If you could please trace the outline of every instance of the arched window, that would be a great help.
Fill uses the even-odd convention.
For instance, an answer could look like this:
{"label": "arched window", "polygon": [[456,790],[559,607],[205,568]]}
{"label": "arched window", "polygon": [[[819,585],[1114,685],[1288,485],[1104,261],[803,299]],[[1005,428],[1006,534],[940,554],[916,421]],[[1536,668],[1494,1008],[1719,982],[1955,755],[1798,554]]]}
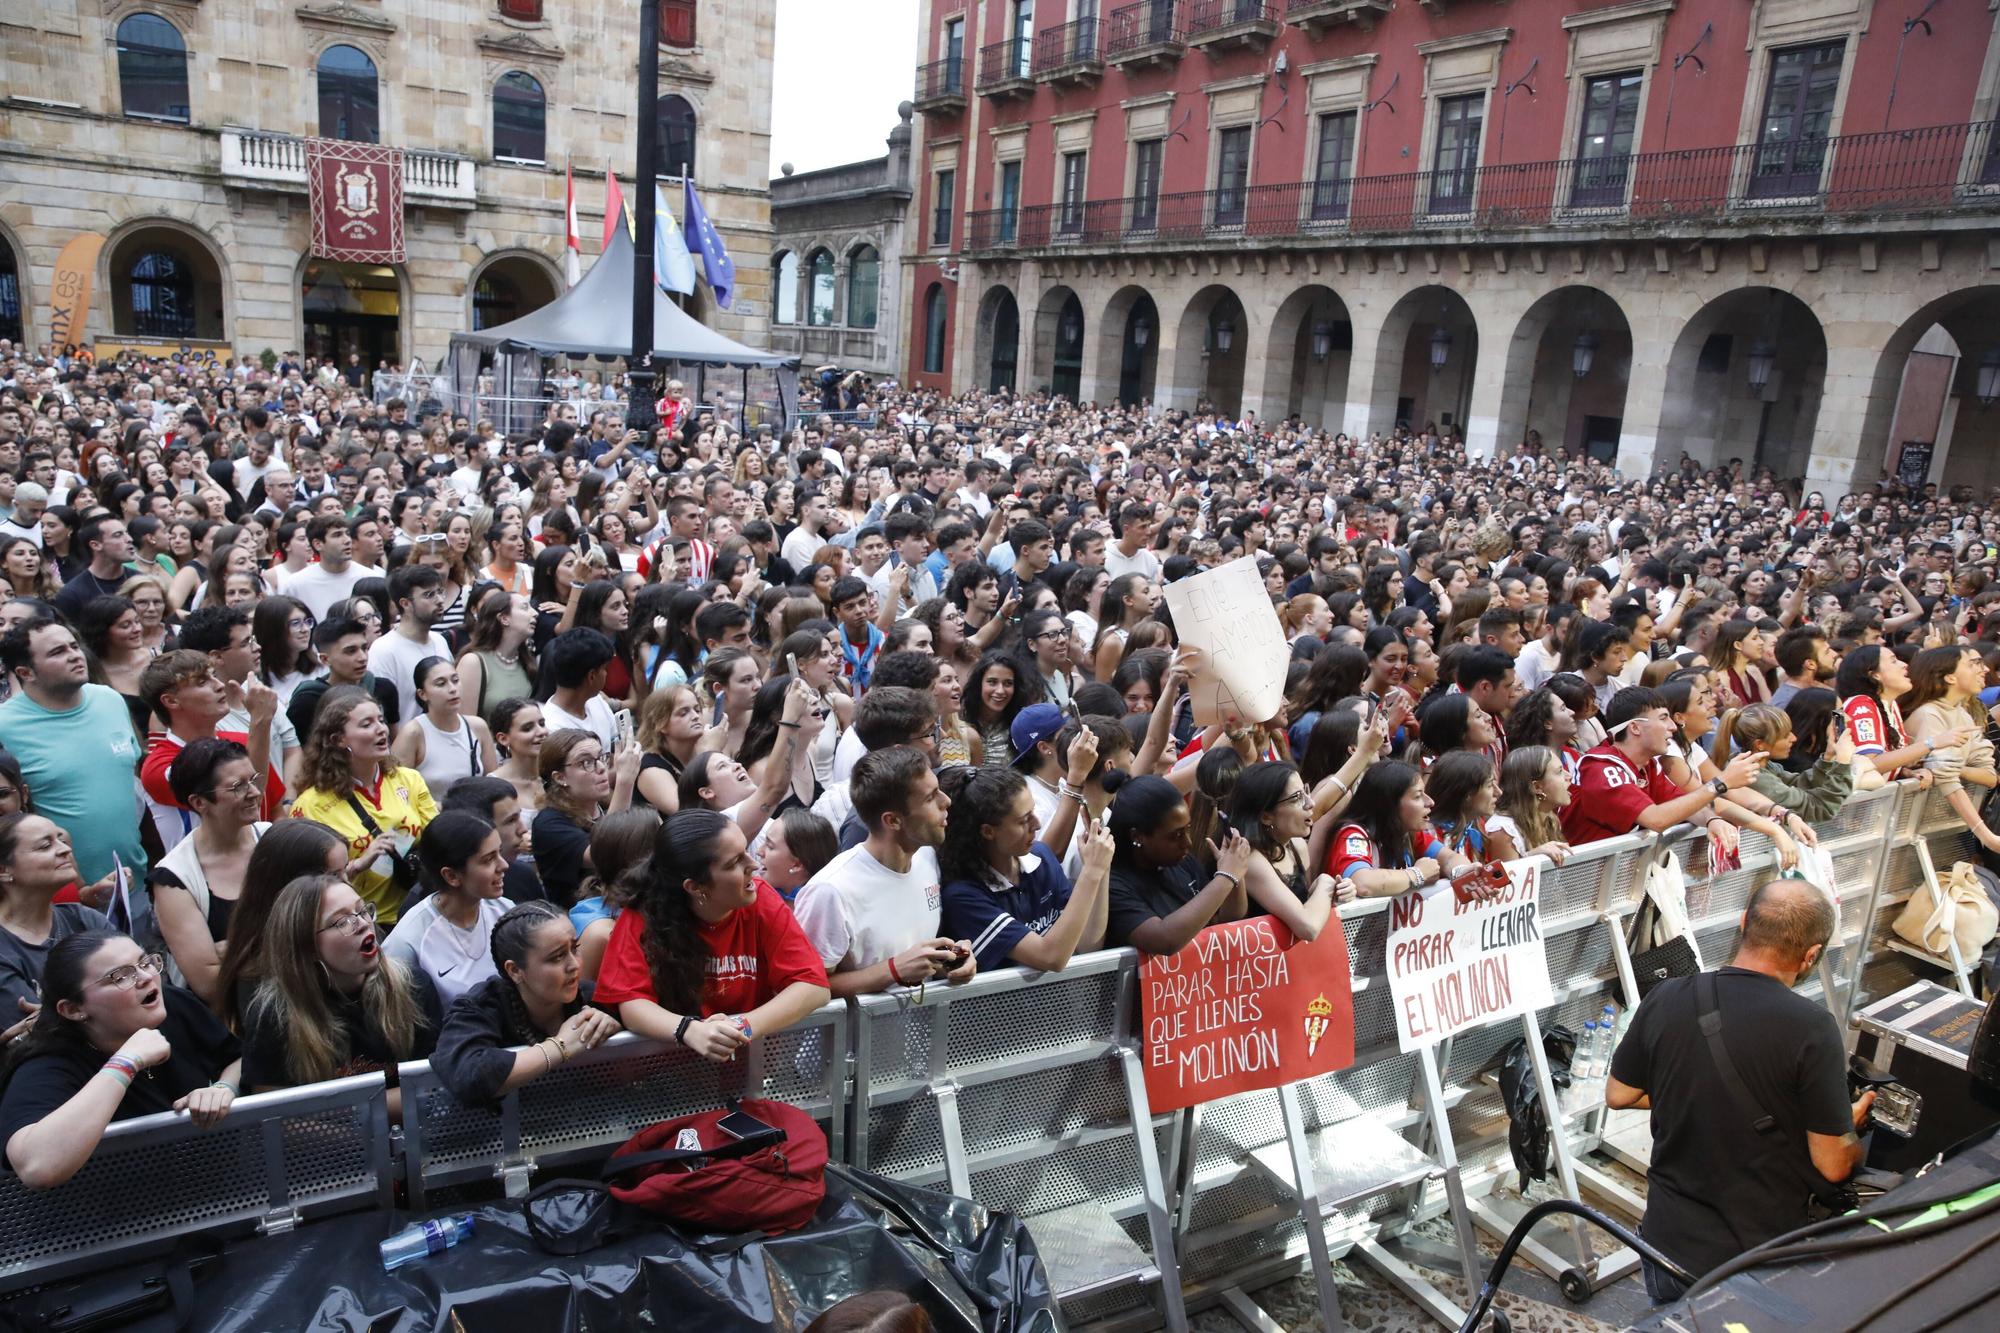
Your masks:
{"label": "arched window", "polygon": [[116,32],[120,86],[124,112],[127,116],[187,123],[190,119],[186,45],[177,29],[163,18],[149,13],[136,13],[121,21]]}
{"label": "arched window", "polygon": [[379,88],[377,71],[373,61],[363,52],[352,46],[336,45],[325,50],[317,63],[320,137],[368,143],[379,143]]}
{"label": "arched window", "polygon": [[680,96],[670,94],[660,98],[657,104],[657,130],[658,176],[680,179],[692,174],[695,158],[696,120],[691,104]]}
{"label": "arched window", "polygon": [[808,261],[808,280],[809,284],[807,322],[814,326],[831,326],[835,321],[835,274],[833,257],[826,249],[814,251]]}
{"label": "arched window", "polygon": [[925,316],[926,326],[923,361],[923,372],[933,374],[943,373],[947,318],[946,300],[942,285],[934,283],[927,291],[925,299]]}
{"label": "arched window", "polygon": [[158,250],[142,253],[133,261],[129,280],[135,335],[163,339],[181,339],[195,337],[197,325],[193,271],[181,257],[169,251]]}
{"label": "arched window", "polygon": [[880,277],[880,254],[871,246],[862,246],[850,256],[846,323],[850,328],[871,329],[876,326]]}
{"label": "arched window", "polygon": [[773,318],[775,324],[789,325],[798,323],[798,287],[800,268],[798,256],[793,252],[787,251],[780,254],[774,263]]}
{"label": "arched window", "polygon": [[545,160],[545,131],[546,105],[542,87],[536,79],[522,71],[511,71],[502,75],[495,85],[493,96],[493,152],[495,157],[539,164]]}
{"label": "arched window", "polygon": [[24,338],[24,332],[18,272],[12,247],[0,239],[0,337],[19,344]]}

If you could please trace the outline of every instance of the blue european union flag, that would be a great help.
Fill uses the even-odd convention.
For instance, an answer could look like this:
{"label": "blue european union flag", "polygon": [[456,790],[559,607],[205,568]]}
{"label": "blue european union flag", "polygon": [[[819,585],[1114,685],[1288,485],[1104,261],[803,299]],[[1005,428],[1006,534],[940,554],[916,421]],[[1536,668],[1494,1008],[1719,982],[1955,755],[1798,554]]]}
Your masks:
{"label": "blue european union flag", "polygon": [[730,309],[733,293],[734,266],[722,239],[710,221],[699,201],[691,181],[684,180],[685,204],[683,219],[684,237],[689,251],[701,256],[706,277],[719,307],[725,310]]}

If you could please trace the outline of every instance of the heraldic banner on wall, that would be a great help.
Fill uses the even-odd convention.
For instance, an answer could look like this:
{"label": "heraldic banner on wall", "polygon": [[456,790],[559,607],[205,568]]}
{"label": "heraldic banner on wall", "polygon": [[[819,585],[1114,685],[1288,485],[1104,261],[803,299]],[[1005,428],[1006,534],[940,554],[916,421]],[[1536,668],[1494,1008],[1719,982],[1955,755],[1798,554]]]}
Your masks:
{"label": "heraldic banner on wall", "polygon": [[333,139],[309,138],[306,142],[312,221],[311,255],[339,262],[394,264],[406,260],[403,221],[403,149]]}

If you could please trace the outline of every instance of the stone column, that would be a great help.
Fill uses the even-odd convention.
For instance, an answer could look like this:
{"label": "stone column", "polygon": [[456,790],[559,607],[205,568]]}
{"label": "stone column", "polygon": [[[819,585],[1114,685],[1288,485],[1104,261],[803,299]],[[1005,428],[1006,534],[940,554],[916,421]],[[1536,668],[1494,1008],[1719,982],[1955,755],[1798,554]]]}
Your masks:
{"label": "stone column", "polygon": [[[1362,305],[1350,304],[1349,316],[1352,339],[1345,398],[1337,429],[1352,437],[1365,438],[1376,426],[1386,431],[1394,422],[1385,419],[1378,422],[1375,416],[1375,401],[1386,393],[1392,411],[1398,385],[1384,387],[1377,383],[1384,373],[1381,366],[1384,332],[1384,312]],[[1400,364],[1390,367],[1386,374],[1395,378]],[[1329,403],[1326,414],[1332,419],[1337,409]]]}
{"label": "stone column", "polygon": [[1475,368],[1465,428],[1468,457],[1476,459],[1491,459],[1497,456],[1502,397],[1506,379],[1506,350],[1504,346],[1488,349],[1483,341]]}
{"label": "stone column", "polygon": [[1642,339],[1635,328],[1632,362],[1627,386],[1616,465],[1620,473],[1629,478],[1642,478],[1652,475],[1663,461],[1676,461],[1678,449],[1661,439],[1666,393],[1668,359],[1672,352],[1672,344]]}

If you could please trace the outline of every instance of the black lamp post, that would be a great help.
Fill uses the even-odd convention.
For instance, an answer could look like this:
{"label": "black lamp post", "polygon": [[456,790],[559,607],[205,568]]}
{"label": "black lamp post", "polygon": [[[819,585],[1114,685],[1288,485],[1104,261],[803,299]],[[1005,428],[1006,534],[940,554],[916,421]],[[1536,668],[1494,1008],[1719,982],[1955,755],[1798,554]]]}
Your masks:
{"label": "black lamp post", "polygon": [[631,314],[632,348],[628,361],[629,385],[627,428],[650,432],[657,428],[655,374],[651,362],[654,338],[655,228],[655,196],[657,175],[659,0],[640,1],[634,223],[636,231]]}

